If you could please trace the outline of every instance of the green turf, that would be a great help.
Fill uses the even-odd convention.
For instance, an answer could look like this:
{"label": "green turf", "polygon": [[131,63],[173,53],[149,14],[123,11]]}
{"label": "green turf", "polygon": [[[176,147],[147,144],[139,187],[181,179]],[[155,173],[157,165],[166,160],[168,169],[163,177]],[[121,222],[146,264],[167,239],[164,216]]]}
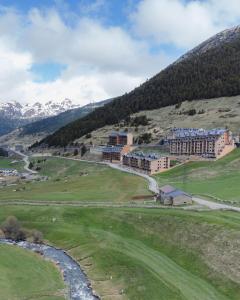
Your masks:
{"label": "green turf", "polygon": [[54,300],[52,299],[60,300],[65,298],[61,296],[56,295],[63,295],[64,285],[60,273],[53,264],[44,260],[39,256],[27,250],[22,249],[15,246],[3,245],[0,244],[0,299],[13,300],[27,299]]}
{"label": "green turf", "polygon": [[41,161],[41,162],[37,164],[38,159],[35,159],[35,166],[40,166],[41,168],[40,174],[43,175],[49,176],[49,180],[45,182],[41,182],[23,183],[13,187],[7,187],[0,190],[0,200],[18,199],[31,200],[37,200],[72,201],[76,200],[83,201],[101,201],[122,202],[131,201],[134,196],[148,196],[152,194],[148,191],[148,186],[147,181],[140,177],[112,169],[106,166],[64,159],[56,158],[48,158],[46,162]]}
{"label": "green turf", "polygon": [[190,162],[184,165],[175,168],[167,172],[155,176],[160,186],[166,184],[170,184],[183,189],[188,192],[209,197],[213,196],[221,200],[231,201],[233,202],[240,203],[240,149],[235,149],[233,152],[223,158],[213,162]]}
{"label": "green turf", "polygon": [[238,259],[240,252],[237,242],[237,238],[240,228],[240,215],[232,212],[192,212],[175,210],[113,209],[93,209],[66,207],[3,207],[0,212],[0,222],[10,215],[15,215],[20,219],[25,227],[34,228],[41,230],[50,243],[65,249],[78,260],[85,270],[93,283],[95,289],[102,295],[112,299],[108,295],[120,293],[125,295],[125,299],[155,299],[172,300],[181,299],[211,300],[229,299],[238,300],[240,292],[240,276],[238,272]]}
{"label": "green turf", "polygon": [[[0,168],[6,168],[15,169],[19,171],[22,171],[23,169],[24,163],[20,160],[21,161],[17,160],[3,157],[0,156]],[[12,163],[13,162],[15,163]]]}

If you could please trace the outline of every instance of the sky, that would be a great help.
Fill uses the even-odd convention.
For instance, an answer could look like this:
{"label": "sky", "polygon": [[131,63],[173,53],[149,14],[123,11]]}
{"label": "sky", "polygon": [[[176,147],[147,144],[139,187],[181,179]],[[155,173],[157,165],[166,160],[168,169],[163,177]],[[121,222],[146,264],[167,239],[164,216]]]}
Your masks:
{"label": "sky", "polygon": [[74,102],[83,105],[93,101],[98,101],[121,95],[133,89],[160,71],[183,54],[211,36],[223,30],[240,24],[240,0],[234,0],[65,0],[0,0],[0,103],[14,100],[24,103],[55,101],[61,101],[68,97]]}

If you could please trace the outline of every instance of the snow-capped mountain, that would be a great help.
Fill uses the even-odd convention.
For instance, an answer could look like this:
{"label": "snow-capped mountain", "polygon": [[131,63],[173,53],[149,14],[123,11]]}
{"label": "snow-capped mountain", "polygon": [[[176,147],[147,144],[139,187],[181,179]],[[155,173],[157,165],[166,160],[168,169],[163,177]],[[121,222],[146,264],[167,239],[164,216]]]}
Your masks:
{"label": "snow-capped mountain", "polygon": [[50,101],[46,103],[37,102],[33,104],[22,104],[16,101],[2,103],[0,102],[0,136],[8,133],[18,128],[30,123],[50,117],[55,116],[66,111],[79,107],[81,105],[74,105],[70,99],[66,99],[60,102]]}
{"label": "snow-capped mountain", "polygon": [[70,99],[65,99],[64,101],[58,102],[51,101],[44,103],[37,102],[33,104],[22,104],[16,101],[3,103],[0,103],[0,116],[4,118],[10,119],[27,120],[27,119],[34,120],[42,119],[48,117],[57,115],[68,110],[76,108],[81,105],[74,105]]}

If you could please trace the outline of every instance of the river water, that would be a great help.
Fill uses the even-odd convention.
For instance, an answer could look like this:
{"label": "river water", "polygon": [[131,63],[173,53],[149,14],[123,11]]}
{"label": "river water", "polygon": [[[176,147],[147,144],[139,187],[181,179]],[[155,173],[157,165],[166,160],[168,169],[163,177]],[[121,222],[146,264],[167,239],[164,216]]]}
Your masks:
{"label": "river water", "polygon": [[4,239],[0,239],[0,243],[12,245],[16,245],[22,248],[30,250],[34,252],[42,254],[44,258],[48,259],[58,265],[59,268],[63,274],[65,284],[68,288],[68,298],[72,300],[92,300],[101,299],[94,295],[89,282],[83,271],[81,269],[77,262],[72,259],[65,251],[50,246],[31,243],[23,241],[24,242],[15,242]]}

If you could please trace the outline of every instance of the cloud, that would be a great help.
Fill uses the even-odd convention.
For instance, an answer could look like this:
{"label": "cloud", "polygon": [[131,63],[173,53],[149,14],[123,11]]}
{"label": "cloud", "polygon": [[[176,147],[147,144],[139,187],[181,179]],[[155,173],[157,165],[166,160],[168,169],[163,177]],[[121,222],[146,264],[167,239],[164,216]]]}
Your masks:
{"label": "cloud", "polygon": [[240,21],[240,6],[238,0],[219,0],[197,1],[193,0],[189,1],[175,0],[142,0],[135,11],[131,16],[135,32],[141,37],[147,37],[152,39],[159,44],[170,44],[180,48],[188,49],[194,46],[218,32],[226,28],[235,24]]}
{"label": "cloud", "polygon": [[[0,42],[6,35],[9,40],[4,42],[13,53],[23,58],[22,72],[25,76],[16,76],[18,80],[14,83],[8,76],[1,86],[2,99],[8,100],[12,98],[24,101],[45,101],[67,97],[84,104],[92,100],[100,100],[120,95],[136,87],[148,77],[156,73],[170,61],[169,57],[163,53],[151,56],[149,46],[146,42],[133,39],[131,35],[120,27],[114,26],[106,27],[96,20],[82,17],[78,19],[72,27],[67,24],[56,9],[41,10],[36,8],[29,11],[25,18],[15,13],[16,21],[15,26],[16,35],[9,34],[5,28],[3,31],[4,35],[0,35]],[[49,62],[68,66],[56,81],[45,83],[34,83],[35,76],[31,71],[31,65],[48,63]],[[14,16],[14,11],[2,23],[3,28]],[[10,65],[13,74],[17,69]],[[29,59],[28,63],[23,59],[26,55]],[[10,83],[14,92],[9,92]]]}

